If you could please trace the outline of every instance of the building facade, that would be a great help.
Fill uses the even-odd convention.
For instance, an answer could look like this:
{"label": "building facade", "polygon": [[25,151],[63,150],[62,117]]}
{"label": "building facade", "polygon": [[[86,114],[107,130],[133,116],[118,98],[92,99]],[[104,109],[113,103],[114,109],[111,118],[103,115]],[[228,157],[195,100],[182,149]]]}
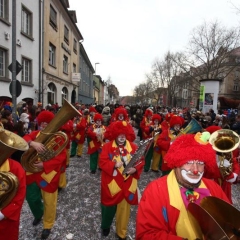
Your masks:
{"label": "building facade", "polygon": [[93,79],[94,69],[82,44],[80,42],[80,56],[79,54],[80,62],[80,70],[79,68],[80,76],[81,76],[78,91],[78,102],[82,104],[90,104],[94,103],[93,90]]}
{"label": "building facade", "polygon": [[79,58],[80,50],[79,41],[84,40],[76,24],[77,22],[75,11],[68,11],[69,5],[68,0],[52,0],[50,1],[44,1],[43,47],[43,57],[42,80],[38,90],[41,95],[42,101],[44,106],[48,104],[53,104],[57,103],[61,106],[65,97],[69,102],[74,103],[78,101],[78,94],[79,82],[72,81],[72,73],[77,73],[80,68]]}
{"label": "building facade", "polygon": [[[40,76],[41,64],[41,12],[43,8],[42,1],[32,1],[30,5],[28,0],[24,0],[16,1],[16,7],[12,5],[12,1],[6,0],[1,0],[0,17],[0,81],[1,85],[0,92],[0,105],[7,101],[12,101],[12,96],[9,90],[9,86],[12,79],[12,74],[8,68],[12,61],[12,49],[16,47],[16,61],[22,66],[22,70],[17,74],[16,79],[21,85],[21,93],[17,98],[17,103],[23,100],[30,104],[34,104],[38,102],[38,95],[36,89],[38,89]],[[13,7],[16,9],[16,29],[13,28],[12,17],[12,13]],[[16,45],[13,46],[12,41],[13,31],[16,35]]]}

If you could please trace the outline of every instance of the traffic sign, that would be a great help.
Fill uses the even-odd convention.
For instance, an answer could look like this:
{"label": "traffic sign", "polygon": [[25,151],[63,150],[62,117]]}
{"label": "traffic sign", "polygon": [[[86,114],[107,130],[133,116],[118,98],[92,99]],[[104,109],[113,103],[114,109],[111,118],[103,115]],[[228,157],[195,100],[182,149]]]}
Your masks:
{"label": "traffic sign", "polygon": [[[22,89],[21,83],[17,80],[16,81],[16,97],[19,97],[21,93]],[[13,86],[13,82],[12,80],[9,86],[9,90],[11,95],[13,96],[13,89],[12,91]]]}
{"label": "traffic sign", "polygon": [[[16,60],[16,75],[18,75],[18,74],[22,69],[22,65]],[[12,73],[12,62],[8,67],[8,68]]]}

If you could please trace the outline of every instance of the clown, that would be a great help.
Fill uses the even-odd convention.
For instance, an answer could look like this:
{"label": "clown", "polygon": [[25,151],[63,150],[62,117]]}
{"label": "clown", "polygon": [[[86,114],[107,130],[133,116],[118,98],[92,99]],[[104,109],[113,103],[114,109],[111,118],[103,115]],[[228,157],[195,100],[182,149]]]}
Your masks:
{"label": "clown", "polygon": [[89,127],[87,131],[88,143],[88,152],[87,152],[90,156],[90,172],[93,174],[95,174],[98,166],[98,162],[99,154],[101,151],[105,141],[105,137],[106,127],[103,125],[102,124],[103,119],[101,114],[97,113],[94,116],[94,124]]}
{"label": "clown", "polygon": [[128,141],[129,125],[126,121],[116,121],[113,125],[113,135],[114,139],[103,146],[102,151],[100,155],[99,166],[101,169],[101,202],[102,218],[101,227],[103,236],[108,236],[113,219],[116,213],[116,232],[119,239],[126,239],[127,230],[130,214],[130,205],[138,205],[138,196],[137,181],[140,177],[144,163],[144,159],[142,159],[135,165],[129,168],[126,175],[123,172],[125,167],[131,159],[131,155],[135,153],[137,146],[132,142]]}
{"label": "clown", "polygon": [[[67,159],[66,149],[64,148],[59,154],[53,157],[49,160],[44,162],[40,161],[33,164],[39,171],[35,173],[26,173],[27,186],[27,190],[26,199],[28,203],[34,217],[33,226],[39,225],[43,217],[43,228],[41,239],[47,239],[55,222],[57,205],[58,187],[61,173],[61,169],[64,164],[66,165],[66,157]],[[31,132],[30,134],[26,134],[24,138],[28,143],[30,147],[34,149],[39,153],[43,153],[47,150],[43,144],[39,142],[35,141],[41,130],[45,129],[52,120],[54,118],[54,114],[49,111],[45,110],[38,114],[37,119],[39,130]]]}
{"label": "clown", "polygon": [[170,120],[169,127],[169,128],[164,127],[162,132],[159,136],[156,142],[156,146],[158,147],[160,152],[161,158],[160,168],[162,172],[162,175],[165,175],[169,173],[171,169],[167,166],[167,162],[164,159],[164,157],[173,141],[175,140],[177,136],[180,132],[182,126],[184,122],[184,120],[182,117],[178,116],[172,116]]}
{"label": "clown", "polygon": [[206,131],[205,133],[187,134],[180,136],[173,142],[165,157],[168,164],[169,168],[173,169],[169,174],[150,183],[146,188],[141,199],[138,209],[136,225],[136,240],[145,239],[170,239],[174,240],[191,239],[202,239],[202,233],[195,230],[192,226],[187,210],[188,204],[192,202],[199,204],[204,197],[211,196],[217,197],[228,202],[230,202],[218,184],[211,180],[202,177],[205,170],[211,171],[216,164],[215,153],[208,141],[210,134]]}

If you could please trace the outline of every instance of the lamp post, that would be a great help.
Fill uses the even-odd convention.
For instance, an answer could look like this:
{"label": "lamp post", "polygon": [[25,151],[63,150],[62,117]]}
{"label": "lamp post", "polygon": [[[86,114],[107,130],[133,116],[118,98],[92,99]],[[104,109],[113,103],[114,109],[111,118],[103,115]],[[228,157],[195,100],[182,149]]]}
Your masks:
{"label": "lamp post", "polygon": [[101,63],[98,62],[96,63],[95,64],[95,76],[96,74],[96,65]]}

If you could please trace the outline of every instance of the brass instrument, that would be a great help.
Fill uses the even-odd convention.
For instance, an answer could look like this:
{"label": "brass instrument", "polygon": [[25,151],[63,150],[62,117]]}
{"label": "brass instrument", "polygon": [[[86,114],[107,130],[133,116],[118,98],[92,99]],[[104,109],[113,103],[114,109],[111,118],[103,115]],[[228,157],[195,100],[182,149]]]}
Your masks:
{"label": "brass instrument", "polygon": [[[0,167],[14,152],[18,150],[25,151],[29,149],[27,142],[22,138],[16,134],[10,131],[4,129],[3,125],[0,122]],[[19,184],[18,179],[13,173],[4,171],[0,171],[0,210],[9,204],[15,195],[17,191],[18,187]]]}
{"label": "brass instrument", "polygon": [[138,148],[134,154],[133,153],[132,157],[124,169],[122,174],[127,174],[127,173],[130,168],[135,166],[141,163],[141,161],[140,161],[142,156],[146,157],[146,153],[148,150],[148,146],[149,146],[148,144],[152,141],[154,137],[150,138],[149,138],[145,140],[140,141]]}
{"label": "brass instrument", "polygon": [[80,114],[81,113],[64,98],[64,103],[60,110],[56,114],[52,121],[47,125],[45,129],[40,132],[40,133],[34,141],[39,142],[45,145],[46,152],[42,153],[37,153],[36,150],[31,147],[23,154],[21,159],[21,163],[25,170],[33,173],[41,171],[33,165],[38,161],[46,161],[52,158],[60,153],[64,149],[67,144],[68,139],[66,134],[60,131],[59,132],[60,127],[66,123],[69,120]]}
{"label": "brass instrument", "polygon": [[183,129],[179,131],[181,132],[176,136],[178,137],[184,134],[193,134],[198,132],[202,132],[203,130],[202,126],[199,124],[195,118],[192,118],[188,125]]}
{"label": "brass instrument", "polygon": [[[239,137],[237,133],[231,130],[227,129],[221,129],[211,134],[209,141],[213,148],[215,150],[220,154],[218,158],[219,160],[219,169],[223,179],[227,176],[232,172],[232,151],[236,149],[239,145]],[[226,160],[229,162],[228,166],[224,166],[224,160]]]}
{"label": "brass instrument", "polygon": [[200,205],[193,203],[189,203],[187,209],[189,218],[195,232],[202,236],[198,239],[211,240],[229,240],[227,239],[235,240],[240,239],[240,211],[234,207],[230,204],[216,197],[209,196],[202,199]]}

